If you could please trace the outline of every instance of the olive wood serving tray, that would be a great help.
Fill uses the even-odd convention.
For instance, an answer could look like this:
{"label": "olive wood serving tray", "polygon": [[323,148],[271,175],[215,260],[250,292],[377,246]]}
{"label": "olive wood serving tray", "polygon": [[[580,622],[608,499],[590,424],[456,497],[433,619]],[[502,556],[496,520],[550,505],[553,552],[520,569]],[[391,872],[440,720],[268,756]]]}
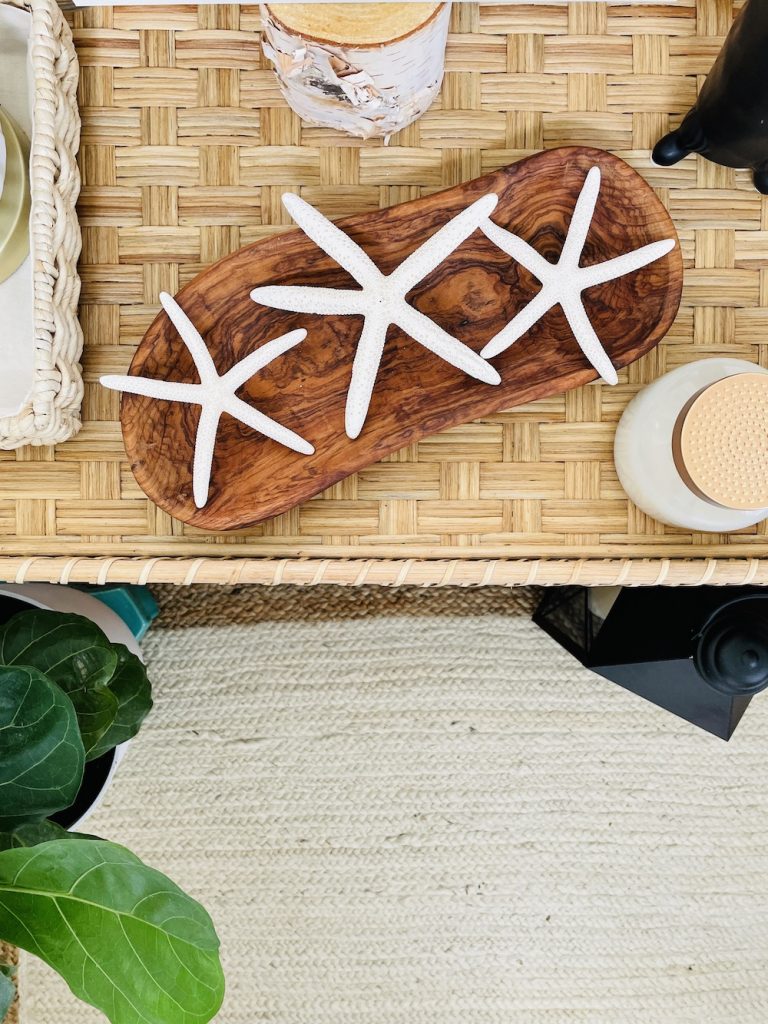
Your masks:
{"label": "olive wood serving tray", "polygon": [[[308,337],[247,381],[237,393],[240,398],[310,441],[316,451],[300,455],[224,414],[219,424],[207,503],[199,509],[192,498],[192,470],[199,406],[124,393],[120,410],[125,445],[137,481],[151,499],[175,518],[205,530],[244,528],[285,511],[371,463],[426,436],[464,422],[586,384],[598,376],[582,352],[559,305],[552,308],[508,349],[490,361],[502,378],[496,387],[476,380],[425,349],[395,326],[390,326],[365,426],[354,441],[345,434],[345,404],[362,316],[297,313],[266,307],[250,298],[252,289],[272,284],[356,289],[353,278],[299,229],[247,246],[211,266],[177,293],[176,300],[204,339],[220,375],[269,340],[303,327]],[[553,264],[559,259],[574,208],[592,166],[601,168],[601,189],[579,265],[588,267],[653,242],[677,237],[670,217],[650,186],[622,160],[600,150],[571,147],[538,154],[462,185],[382,211],[336,221],[386,275],[448,221],[488,192],[499,196],[490,220],[521,237]],[[537,278],[477,230],[410,292],[408,302],[478,353],[542,288]],[[586,312],[615,368],[622,368],[653,348],[668,331],[678,310],[682,286],[682,257],[678,243],[667,255],[623,277],[589,288],[582,296]],[[199,379],[192,358],[164,311],[151,324],[131,363],[130,373],[160,380],[195,383]]]}

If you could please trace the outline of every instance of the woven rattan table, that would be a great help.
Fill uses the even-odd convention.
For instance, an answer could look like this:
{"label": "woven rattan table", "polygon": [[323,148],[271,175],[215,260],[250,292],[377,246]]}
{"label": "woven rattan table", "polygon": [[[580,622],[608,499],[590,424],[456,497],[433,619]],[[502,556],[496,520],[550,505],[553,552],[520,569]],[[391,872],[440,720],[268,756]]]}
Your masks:
{"label": "woven rattan table", "polygon": [[[81,65],[82,291],[86,390],[80,436],[56,449],[28,449],[0,455],[0,576],[12,579],[428,584],[768,582],[766,524],[730,536],[702,535],[664,527],[629,504],[618,483],[611,456],[614,426],[631,395],[666,370],[703,356],[734,356],[766,363],[768,352],[768,202],[754,191],[748,176],[691,158],[673,169],[654,168],[648,153],[653,143],[688,108],[732,21],[732,0],[683,0],[675,5],[623,6],[588,2],[554,6],[454,5],[445,82],[434,109],[382,147],[306,126],[284,105],[260,49],[258,8],[247,6],[96,8],[70,14]],[[541,148],[581,142],[613,150],[642,172],[668,205],[680,233],[687,270],[683,305],[673,330],[659,349],[621,373],[615,389],[595,385],[454,429],[411,446],[279,518],[247,531],[212,536],[176,523],[144,497],[127,466],[117,419],[119,398],[95,383],[99,373],[125,371],[135,346],[158,310],[158,291],[175,291],[212,260],[288,226],[279,198],[285,189],[297,190],[331,216],[379,208],[462,182]]]}

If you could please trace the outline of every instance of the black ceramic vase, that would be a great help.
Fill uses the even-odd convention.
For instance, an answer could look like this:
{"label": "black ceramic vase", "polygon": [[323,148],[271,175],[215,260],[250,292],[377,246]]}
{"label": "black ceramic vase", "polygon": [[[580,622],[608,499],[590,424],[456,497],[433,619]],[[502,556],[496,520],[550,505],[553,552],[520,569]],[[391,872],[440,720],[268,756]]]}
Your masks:
{"label": "black ceramic vase", "polygon": [[736,19],[721,51],[701,90],[697,103],[693,106],[677,130],[666,135],[656,145],[653,152],[654,162],[665,167],[674,164],[692,152],[699,153],[716,163],[730,167],[752,169],[756,188],[768,195],[768,0],[748,0]]}

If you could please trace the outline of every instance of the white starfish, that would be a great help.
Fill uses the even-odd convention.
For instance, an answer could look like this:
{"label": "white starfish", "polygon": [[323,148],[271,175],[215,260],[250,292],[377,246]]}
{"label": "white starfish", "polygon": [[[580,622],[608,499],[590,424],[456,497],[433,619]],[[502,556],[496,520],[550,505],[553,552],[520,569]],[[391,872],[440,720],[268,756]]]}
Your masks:
{"label": "white starfish", "polygon": [[350,439],[358,437],[366,419],[389,325],[395,324],[430,351],[467,374],[488,384],[500,384],[499,373],[476,353],[406,302],[405,295],[435,268],[485,221],[499,200],[493,193],[482,197],[442,227],[388,275],[383,275],[367,254],[340,229],[298,196],[286,193],[282,200],[293,218],[310,238],[357,281],[362,290],[293,286],[267,286],[254,289],[250,297],[266,305],[295,312],[363,315],[364,323],[355,354],[345,413],[345,430]]}
{"label": "white starfish", "polygon": [[657,260],[672,250],[676,243],[674,239],[658,241],[593,266],[582,268],[579,263],[589,230],[600,189],[601,175],[599,167],[592,167],[589,172],[575,207],[561,255],[557,263],[552,264],[522,239],[488,220],[481,228],[490,240],[533,274],[542,284],[541,290],[513,319],[510,323],[488,342],[480,354],[486,358],[491,358],[506,350],[556,304],[561,306],[577,342],[590,363],[608,384],[617,384],[617,374],[588,317],[581,297],[584,290],[630,273]]}
{"label": "white starfish", "polygon": [[268,342],[241,360],[222,376],[218,373],[203,338],[174,299],[166,293],[160,293],[160,301],[191,355],[200,378],[200,383],[171,382],[130,375],[105,375],[100,378],[101,384],[108,388],[159,399],[196,404],[201,406],[195,441],[193,464],[193,495],[196,507],[201,508],[207,503],[214,450],[221,414],[227,413],[247,426],[299,453],[309,455],[314,452],[314,447],[295,433],[238,398],[235,393],[247,380],[278,357],[306,338],[306,330],[296,330]]}

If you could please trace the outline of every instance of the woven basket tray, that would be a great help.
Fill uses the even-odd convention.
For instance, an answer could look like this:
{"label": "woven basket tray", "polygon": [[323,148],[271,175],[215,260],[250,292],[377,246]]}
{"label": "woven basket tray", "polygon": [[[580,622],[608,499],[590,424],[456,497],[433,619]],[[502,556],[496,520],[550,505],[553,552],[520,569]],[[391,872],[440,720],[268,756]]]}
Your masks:
{"label": "woven basket tray", "polygon": [[[304,125],[286,106],[260,47],[258,7],[232,5],[79,9],[70,15],[81,66],[83,285],[81,318],[85,332],[83,430],[65,446],[0,453],[0,576],[10,579],[453,585],[543,583],[768,583],[766,524],[730,536],[706,535],[664,527],[632,507],[618,483],[611,454],[615,426],[629,398],[664,371],[705,356],[733,356],[765,362],[768,355],[768,201],[754,192],[749,176],[692,157],[668,171],[651,165],[650,147],[688,109],[732,22],[731,0],[682,0],[677,4],[634,6],[588,2],[548,6],[454,4],[442,95],[427,114],[383,146]],[[446,188],[540,150],[572,143],[599,145],[629,161],[654,186],[676,221],[685,260],[685,289],[679,317],[663,345],[621,373],[617,388],[594,385],[492,416],[419,442],[342,482],[300,507],[250,530],[211,535],[173,521],[142,494],[127,464],[118,421],[119,397],[97,385],[99,374],[125,372],[137,344],[158,311],[158,291],[175,292],[209,263],[245,244],[290,229],[279,198],[286,189],[298,191],[333,218],[374,209]]]}
{"label": "woven basket tray", "polygon": [[31,154],[32,234],[31,240],[34,262],[34,321],[35,373],[32,393],[26,406],[14,417],[0,418],[0,448],[13,449],[26,445],[50,445],[66,440],[80,429],[82,332],[76,315],[80,288],[76,265],[82,242],[75,207],[81,185],[76,158],[81,129],[77,103],[78,64],[70,29],[54,0],[33,0],[25,6],[32,12],[32,38],[31,53],[34,81],[33,133]]}

